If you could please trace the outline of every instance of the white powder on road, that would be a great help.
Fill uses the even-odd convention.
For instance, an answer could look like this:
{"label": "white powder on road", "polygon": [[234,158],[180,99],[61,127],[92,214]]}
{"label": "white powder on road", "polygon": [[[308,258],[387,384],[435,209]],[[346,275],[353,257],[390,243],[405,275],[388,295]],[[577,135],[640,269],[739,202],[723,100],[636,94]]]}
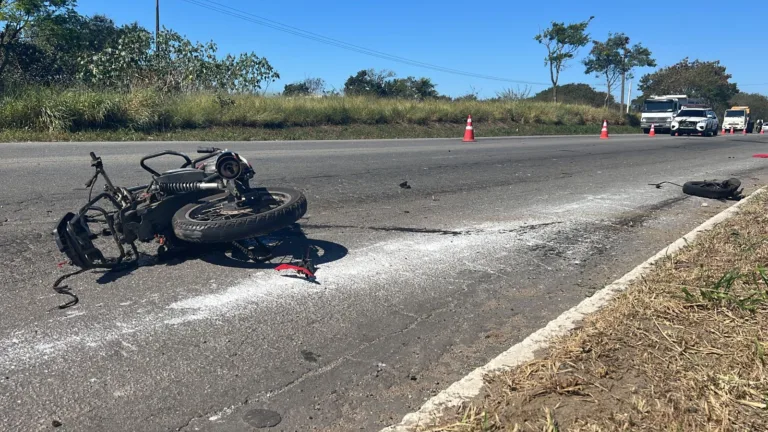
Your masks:
{"label": "white powder on road", "polygon": [[[554,209],[541,204],[535,218],[504,223],[490,223],[454,229],[467,234],[457,235],[396,233],[387,240],[352,250],[342,259],[322,265],[318,273],[319,285],[312,285],[300,279],[285,277],[277,272],[268,270],[262,271],[236,285],[209,294],[192,297],[173,303],[164,308],[95,325],[91,323],[73,321],[64,326],[54,321],[39,324],[43,328],[15,332],[0,339],[0,369],[20,368],[53,358],[63,359],[68,350],[96,348],[130,334],[144,335],[173,326],[194,325],[198,321],[210,318],[222,318],[258,307],[290,307],[303,301],[310,295],[340,295],[364,291],[386,292],[393,302],[433,295],[440,285],[426,283],[448,278],[468,268],[467,263],[477,262],[477,257],[492,257],[506,255],[538,243],[557,242],[559,232],[579,227],[582,218],[594,220],[586,215],[598,213],[607,214],[606,209],[624,203],[621,197],[606,194],[579,200]],[[497,260],[484,258],[482,266],[471,269],[493,273],[499,270]],[[529,229],[521,228],[554,222],[561,223]],[[572,249],[578,249],[581,245],[567,245]],[[635,193],[635,207],[639,200]]]}

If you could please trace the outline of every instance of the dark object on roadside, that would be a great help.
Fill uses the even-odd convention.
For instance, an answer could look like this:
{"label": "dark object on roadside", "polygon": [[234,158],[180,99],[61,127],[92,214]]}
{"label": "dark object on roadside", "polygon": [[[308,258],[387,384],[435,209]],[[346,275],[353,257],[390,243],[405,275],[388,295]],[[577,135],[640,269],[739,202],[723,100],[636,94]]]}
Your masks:
{"label": "dark object on roadside", "polygon": [[[161,257],[194,244],[233,244],[241,250],[245,248],[242,242],[274,232],[293,224],[307,212],[307,201],[303,193],[295,189],[255,187],[249,184],[255,173],[251,163],[233,151],[210,147],[197,149],[203,155],[193,160],[185,154],[168,150],[146,156],[140,160],[140,166],[152,175],[148,185],[125,188],[114,185],[104,169],[101,158],[90,152],[95,175],[85,184],[92,190],[100,175],[105,181],[103,192],[92,198],[76,213],[70,212],[60,219],[53,232],[59,250],[67,256],[70,264],[84,270],[93,269],[117,269],[138,264],[139,255],[136,242],[158,242],[157,255]],[[146,165],[145,161],[167,155],[179,157],[185,161],[180,168],[160,173]],[[92,242],[102,236],[113,241],[120,254],[115,257],[108,257]],[[251,259],[257,259],[270,254],[260,249],[261,257],[253,253],[248,254]],[[57,290],[62,278],[53,287]],[[98,225],[93,231],[89,225]],[[64,289],[62,294],[70,294]]]}
{"label": "dark object on roadside", "polygon": [[665,181],[658,183],[648,184],[654,186],[658,189],[661,189],[661,186],[666,183],[667,184],[671,184],[682,188],[683,186],[680,185],[672,182],[666,181]]}
{"label": "dark object on roadside", "polygon": [[401,188],[406,189],[411,189],[411,186],[407,183],[409,182],[405,181],[399,184],[400,189]]}
{"label": "dark object on roadside", "polygon": [[741,181],[735,178],[731,178],[724,181],[711,180],[713,181],[694,181],[686,182],[683,186],[683,193],[694,196],[713,199],[728,199],[739,200],[743,197],[739,188],[741,187]]}

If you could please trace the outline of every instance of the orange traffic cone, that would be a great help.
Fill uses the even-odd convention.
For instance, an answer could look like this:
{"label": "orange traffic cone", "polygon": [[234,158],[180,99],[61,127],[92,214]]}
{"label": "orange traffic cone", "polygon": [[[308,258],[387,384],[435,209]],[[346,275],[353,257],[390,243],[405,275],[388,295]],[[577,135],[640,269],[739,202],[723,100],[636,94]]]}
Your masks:
{"label": "orange traffic cone", "polygon": [[467,123],[463,140],[463,142],[475,142],[474,131],[473,129],[471,115],[469,115],[467,121]]}
{"label": "orange traffic cone", "polygon": [[734,134],[734,130],[732,126],[730,129],[730,134],[732,135]]}
{"label": "orange traffic cone", "polygon": [[761,134],[765,134],[765,131],[764,133],[765,129],[763,128],[761,128],[760,133]]}
{"label": "orange traffic cone", "polygon": [[746,127],[745,127],[742,132],[742,135],[746,135],[747,133]]}
{"label": "orange traffic cone", "polygon": [[651,128],[649,133],[649,137],[654,137],[656,135],[653,123],[651,126]]}
{"label": "orange traffic cone", "polygon": [[726,130],[725,126],[723,124],[722,130],[722,134],[725,135],[727,133]]}
{"label": "orange traffic cone", "polygon": [[609,137],[608,135],[607,122],[605,119],[604,121],[601,132],[600,138],[603,139],[608,139]]}

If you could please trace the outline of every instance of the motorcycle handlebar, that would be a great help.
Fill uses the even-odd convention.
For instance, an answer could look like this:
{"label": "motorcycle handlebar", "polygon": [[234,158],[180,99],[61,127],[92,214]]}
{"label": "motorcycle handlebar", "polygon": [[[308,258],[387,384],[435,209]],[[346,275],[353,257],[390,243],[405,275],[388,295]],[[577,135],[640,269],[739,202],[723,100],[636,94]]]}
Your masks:
{"label": "motorcycle handlebar", "polygon": [[198,147],[197,152],[197,153],[204,154],[208,154],[213,153],[219,150],[221,150],[215,147]]}

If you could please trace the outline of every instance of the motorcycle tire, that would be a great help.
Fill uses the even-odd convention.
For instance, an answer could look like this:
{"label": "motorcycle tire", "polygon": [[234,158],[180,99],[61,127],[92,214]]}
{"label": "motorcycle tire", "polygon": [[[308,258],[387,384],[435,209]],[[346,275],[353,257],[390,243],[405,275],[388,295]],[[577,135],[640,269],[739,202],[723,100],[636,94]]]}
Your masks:
{"label": "motorcycle tire", "polygon": [[226,193],[217,194],[187,205],[178,210],[172,218],[173,229],[176,236],[181,240],[194,243],[227,243],[269,234],[293,224],[303,217],[307,210],[307,200],[303,193],[297,190],[288,188],[263,188],[251,193],[267,194],[281,197],[283,202],[279,206],[263,212],[237,218],[222,220],[197,220],[192,217],[195,211],[212,203],[226,197]]}
{"label": "motorcycle tire", "polygon": [[705,181],[692,181],[684,183],[683,188],[683,193],[694,196],[713,199],[726,199],[734,195],[741,185],[740,179],[732,178],[723,182]]}

